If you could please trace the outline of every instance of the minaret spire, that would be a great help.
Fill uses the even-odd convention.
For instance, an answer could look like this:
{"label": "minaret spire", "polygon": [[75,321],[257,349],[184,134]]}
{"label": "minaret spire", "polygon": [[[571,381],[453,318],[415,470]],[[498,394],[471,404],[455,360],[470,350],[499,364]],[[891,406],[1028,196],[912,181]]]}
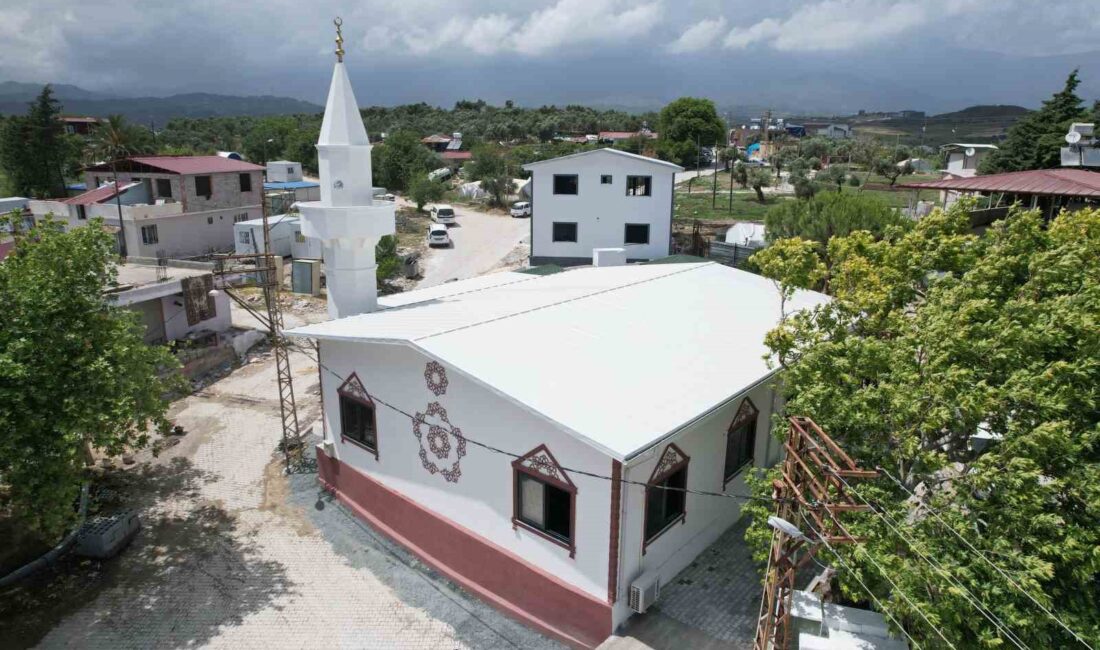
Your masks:
{"label": "minaret spire", "polygon": [[327,282],[329,315],[334,319],[376,310],[377,294],[375,249],[380,238],[395,233],[395,210],[393,202],[377,201],[373,199],[371,147],[343,60],[342,20],[338,17],[333,21],[337,29],[335,65],[317,146],[321,201],[299,203],[302,220],[302,235],[322,240],[324,268]]}

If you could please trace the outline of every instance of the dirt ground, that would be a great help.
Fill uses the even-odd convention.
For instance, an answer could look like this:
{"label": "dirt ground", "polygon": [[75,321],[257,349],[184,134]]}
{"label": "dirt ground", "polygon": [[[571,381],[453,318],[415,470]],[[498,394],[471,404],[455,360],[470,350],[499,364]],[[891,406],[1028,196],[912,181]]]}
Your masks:
{"label": "dirt ground", "polygon": [[[231,373],[173,404],[170,414],[186,433],[168,440],[158,458],[143,450],[132,469],[111,472],[105,482],[104,508],[133,507],[141,516],[142,528],[121,556],[101,562],[71,556],[0,595],[0,648],[161,648],[194,647],[257,648],[554,648],[559,646],[496,612],[435,575],[319,490],[315,473],[308,469],[288,476],[283,472],[275,370],[271,352],[260,350]],[[297,351],[290,355],[300,422],[306,426],[320,418],[318,368]]]}

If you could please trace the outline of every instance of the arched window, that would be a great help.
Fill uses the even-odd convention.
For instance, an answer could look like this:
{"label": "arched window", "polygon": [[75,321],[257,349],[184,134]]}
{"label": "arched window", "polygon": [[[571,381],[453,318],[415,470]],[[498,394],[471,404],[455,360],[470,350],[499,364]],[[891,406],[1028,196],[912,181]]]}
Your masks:
{"label": "arched window", "polygon": [[378,457],[378,444],[376,411],[374,402],[355,373],[352,373],[337,390],[339,402],[341,438],[343,442],[350,442],[365,449]]}
{"label": "arched window", "polygon": [[644,523],[644,540],[643,550],[658,537],[677,523],[686,521],[686,496],[688,463],[690,459],[676,444],[669,444],[662,454],[647,484]]}
{"label": "arched window", "polygon": [[514,499],[513,526],[527,529],[559,545],[569,549],[570,557],[574,557],[576,533],[575,528],[576,497],[577,489],[553,455],[544,444],[512,462],[514,473]]}
{"label": "arched window", "polygon": [[753,403],[749,398],[744,398],[733,420],[727,429],[723,487],[744,467],[752,464],[754,456],[757,423],[759,412]]}

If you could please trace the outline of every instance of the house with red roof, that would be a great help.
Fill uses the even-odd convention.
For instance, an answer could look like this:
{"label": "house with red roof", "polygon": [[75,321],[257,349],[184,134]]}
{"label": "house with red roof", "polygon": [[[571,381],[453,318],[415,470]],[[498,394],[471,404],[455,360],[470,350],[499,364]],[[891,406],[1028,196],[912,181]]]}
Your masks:
{"label": "house with red roof", "polygon": [[85,168],[86,192],[67,199],[31,202],[29,207],[37,219],[50,213],[69,227],[82,227],[90,219],[101,216],[108,225],[119,227],[127,256],[187,258],[234,250],[234,223],[261,217],[263,196],[263,166],[220,156],[136,156]]}

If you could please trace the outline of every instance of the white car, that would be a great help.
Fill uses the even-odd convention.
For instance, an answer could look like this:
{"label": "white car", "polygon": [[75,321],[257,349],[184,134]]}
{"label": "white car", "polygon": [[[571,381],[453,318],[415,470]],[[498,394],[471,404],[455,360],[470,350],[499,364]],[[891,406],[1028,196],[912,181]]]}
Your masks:
{"label": "white car", "polygon": [[530,202],[516,202],[511,205],[510,213],[512,217],[530,217],[532,214],[532,206]]}
{"label": "white car", "polygon": [[434,247],[440,246],[445,247],[450,246],[451,242],[447,227],[442,224],[431,224],[427,236],[427,242],[429,246]]}
{"label": "white car", "polygon": [[455,224],[455,212],[452,206],[445,204],[438,204],[432,206],[430,210],[431,220],[440,224]]}

